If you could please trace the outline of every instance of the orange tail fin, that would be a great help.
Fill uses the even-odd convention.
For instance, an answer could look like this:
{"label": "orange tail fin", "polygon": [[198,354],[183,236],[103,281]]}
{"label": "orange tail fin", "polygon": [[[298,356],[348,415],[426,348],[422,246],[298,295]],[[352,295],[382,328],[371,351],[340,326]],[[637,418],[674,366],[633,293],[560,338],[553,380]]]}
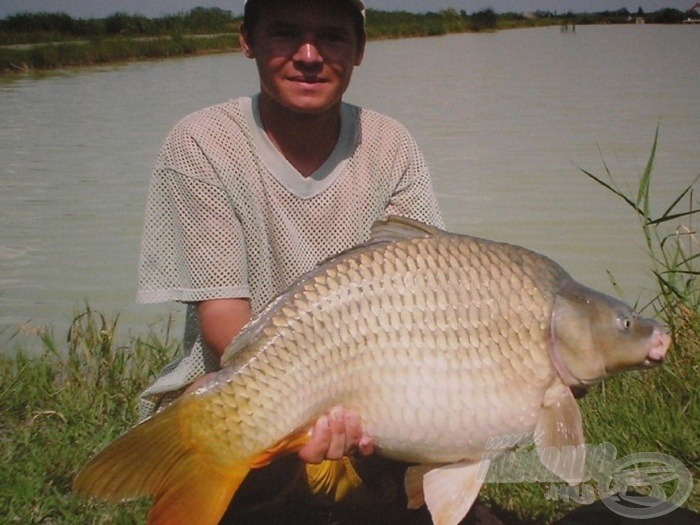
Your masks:
{"label": "orange tail fin", "polygon": [[157,494],[148,516],[148,525],[216,525],[222,517],[234,494],[249,472],[248,467],[243,467],[214,472],[205,468],[198,458],[189,457],[177,463],[170,473],[168,483],[160,494]]}
{"label": "orange tail fin", "polygon": [[284,438],[275,446],[241,463],[236,464],[220,456],[214,457],[201,440],[194,438],[188,430],[198,418],[200,407],[196,399],[185,396],[162,411],[133,428],[112,443],[89,462],[78,475],[72,489],[80,496],[117,502],[149,495],[154,501],[148,520],[149,525],[216,525],[239,487],[251,469],[263,467],[278,456],[298,450],[309,438],[304,430]]}
{"label": "orange tail fin", "polygon": [[153,497],[154,504],[149,515],[149,525],[197,524],[206,525],[218,523],[234,494],[250,470],[250,465],[218,465],[206,452],[202,444],[191,439],[182,423],[197,414],[198,406],[189,399],[182,399],[124,434],[91,460],[78,475],[74,482],[73,489],[80,496],[118,502],[144,496]]}

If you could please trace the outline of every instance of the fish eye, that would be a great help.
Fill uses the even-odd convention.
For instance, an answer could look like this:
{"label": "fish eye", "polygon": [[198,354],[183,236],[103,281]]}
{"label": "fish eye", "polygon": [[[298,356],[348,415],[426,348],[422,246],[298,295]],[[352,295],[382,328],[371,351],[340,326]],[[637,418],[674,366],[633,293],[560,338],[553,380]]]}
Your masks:
{"label": "fish eye", "polygon": [[618,316],[617,320],[618,326],[619,329],[624,332],[629,332],[630,329],[632,324],[632,320],[630,317],[626,316]]}

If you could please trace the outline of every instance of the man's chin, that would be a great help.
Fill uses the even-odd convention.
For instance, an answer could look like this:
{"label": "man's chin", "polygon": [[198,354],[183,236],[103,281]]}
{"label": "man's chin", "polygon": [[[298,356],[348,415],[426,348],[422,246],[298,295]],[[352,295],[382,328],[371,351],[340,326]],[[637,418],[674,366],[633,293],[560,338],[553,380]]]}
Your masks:
{"label": "man's chin", "polygon": [[341,97],[331,96],[327,94],[315,93],[293,93],[286,96],[279,96],[269,97],[274,100],[274,104],[278,105],[282,109],[300,115],[316,116],[338,111],[341,103]]}
{"label": "man's chin", "polygon": [[299,100],[293,101],[286,105],[287,109],[300,114],[312,116],[317,115],[322,115],[331,112],[337,111],[340,105],[340,100],[334,101],[326,101],[311,100],[305,99],[307,100]]}

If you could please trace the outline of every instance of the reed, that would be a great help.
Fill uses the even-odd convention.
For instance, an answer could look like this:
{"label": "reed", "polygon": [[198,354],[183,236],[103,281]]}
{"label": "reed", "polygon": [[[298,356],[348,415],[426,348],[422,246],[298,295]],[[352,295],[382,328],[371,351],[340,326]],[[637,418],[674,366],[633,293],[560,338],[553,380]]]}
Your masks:
{"label": "reed", "polygon": [[[700,481],[700,393],[697,387],[700,370],[700,242],[693,226],[693,218],[699,210],[695,207],[694,188],[700,176],[696,176],[657,216],[652,213],[652,177],[659,136],[657,128],[649,158],[635,193],[623,192],[606,165],[602,176],[583,171],[593,181],[610,191],[633,211],[639,222],[652,272],[656,277],[657,293],[641,310],[651,310],[668,326],[673,342],[668,358],[661,369],[647,373],[633,373],[608,381],[583,403],[585,420],[591,442],[616,441],[619,457],[638,452],[656,451],[673,456],[689,468],[694,479]],[[700,486],[696,486],[687,503],[694,511],[700,511]]]}

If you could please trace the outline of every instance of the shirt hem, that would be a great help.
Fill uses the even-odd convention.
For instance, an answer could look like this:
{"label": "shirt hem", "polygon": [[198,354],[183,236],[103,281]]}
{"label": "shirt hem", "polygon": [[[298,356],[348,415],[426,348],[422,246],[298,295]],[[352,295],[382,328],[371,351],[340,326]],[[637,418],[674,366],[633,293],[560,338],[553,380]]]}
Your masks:
{"label": "shirt hem", "polygon": [[136,299],[136,303],[148,304],[176,301],[185,303],[216,299],[239,298],[251,299],[252,295],[249,286],[238,286],[236,287],[197,289],[179,289],[157,290],[141,290],[137,292]]}

